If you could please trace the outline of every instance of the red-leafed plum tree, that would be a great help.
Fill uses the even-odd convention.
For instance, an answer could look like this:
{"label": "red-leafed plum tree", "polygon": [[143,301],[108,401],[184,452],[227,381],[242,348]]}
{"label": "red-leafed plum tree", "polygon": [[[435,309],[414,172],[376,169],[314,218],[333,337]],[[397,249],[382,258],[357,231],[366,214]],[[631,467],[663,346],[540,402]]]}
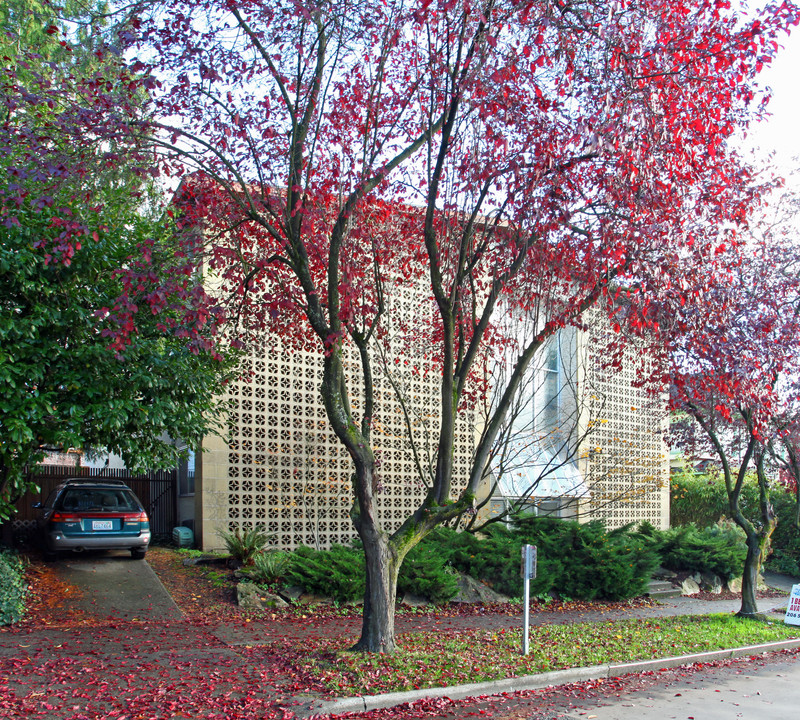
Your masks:
{"label": "red-leafed plum tree", "polygon": [[[800,366],[800,258],[791,227],[753,224],[749,241],[727,248],[708,261],[702,272],[695,275],[694,300],[684,304],[681,295],[669,293],[664,299],[664,311],[658,334],[670,363],[672,409],[684,413],[690,423],[678,423],[680,440],[687,450],[710,450],[718,457],[727,493],[730,517],[746,534],[747,552],[743,574],[741,616],[757,615],[756,589],[759,570],[769,551],[769,541],[778,521],[770,501],[770,450],[778,446],[789,447],[784,461],[790,465],[795,451],[790,418],[798,400],[797,373]],[[746,514],[740,501],[746,478],[755,472],[759,490],[758,513]]]}
{"label": "red-leafed plum tree", "polygon": [[[268,330],[321,351],[322,395],[331,427],[353,460],[353,521],[365,549],[367,577],[362,633],[356,649],[392,652],[397,571],[407,551],[436,526],[470,509],[498,428],[533,356],[546,339],[599,301],[611,307],[621,280],[634,289],[636,303],[681,278],[682,266],[712,256],[719,239],[698,216],[736,223],[746,216],[750,197],[740,190],[748,174],[727,143],[758,108],[754,76],[775,55],[779,34],[798,21],[792,4],[773,5],[756,18],[738,19],[725,1],[562,2],[517,0],[257,1],[190,0],[138,16],[128,51],[136,81],[152,83],[155,107],[140,139],[157,147],[165,173],[195,172],[182,189],[184,220],[203,229],[213,263],[247,330]],[[379,491],[372,423],[376,405],[371,380],[400,353],[425,361],[441,379],[434,452],[424,499],[397,529],[382,528],[378,518]],[[517,359],[480,439],[469,477],[452,477],[456,420],[481,389],[477,367],[496,342],[513,346]],[[417,291],[421,318],[410,322],[392,310],[397,292]],[[502,314],[528,318],[530,332],[501,336],[495,319]],[[344,370],[346,351],[360,360],[360,381],[353,386]]]}

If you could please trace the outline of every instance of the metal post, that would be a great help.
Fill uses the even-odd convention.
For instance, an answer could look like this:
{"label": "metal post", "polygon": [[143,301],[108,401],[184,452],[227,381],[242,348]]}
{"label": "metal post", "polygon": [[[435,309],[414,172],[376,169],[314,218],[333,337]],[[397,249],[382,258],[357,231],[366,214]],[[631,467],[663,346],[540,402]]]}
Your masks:
{"label": "metal post", "polygon": [[530,610],[529,606],[530,594],[530,579],[525,575],[524,582],[523,606],[524,610],[523,615],[523,638],[522,655],[529,655],[529,632]]}
{"label": "metal post", "polygon": [[522,546],[522,561],[521,566],[523,582],[523,644],[522,651],[523,655],[529,654],[529,634],[530,612],[529,604],[530,602],[530,580],[536,577],[537,571],[537,546],[527,545]]}

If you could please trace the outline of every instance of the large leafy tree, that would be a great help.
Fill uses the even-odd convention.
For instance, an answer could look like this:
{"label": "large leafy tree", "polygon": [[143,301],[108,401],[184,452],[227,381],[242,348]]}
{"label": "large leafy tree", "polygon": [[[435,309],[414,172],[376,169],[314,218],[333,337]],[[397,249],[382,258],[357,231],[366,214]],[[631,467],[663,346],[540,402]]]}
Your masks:
{"label": "large leafy tree", "polygon": [[[753,224],[749,241],[722,249],[696,275],[686,277],[686,286],[679,292],[667,292],[662,299],[664,312],[658,334],[670,363],[671,405],[689,421],[678,424],[678,438],[687,450],[713,452],[719,461],[728,497],[729,516],[746,534],[747,551],[742,586],[742,603],[739,615],[757,615],[756,589],[759,569],[769,552],[769,540],[778,522],[770,498],[772,456],[778,455],[790,469],[795,452],[792,420],[799,396],[796,379],[800,363],[800,260],[791,226]],[[757,513],[747,513],[740,501],[746,479],[755,474],[760,492]],[[785,457],[775,450],[781,447],[787,450]],[[685,303],[686,292],[693,300]]]}
{"label": "large leafy tree", "polygon": [[[72,28],[47,4],[8,3],[4,9],[2,49],[5,73],[0,98],[3,114],[0,145],[0,374],[0,519],[12,515],[14,502],[27,488],[25,468],[41,459],[46,448],[101,447],[120,453],[131,467],[175,466],[179,456],[172,438],[195,443],[212,428],[216,399],[229,369],[216,347],[214,309],[205,293],[197,262],[184,252],[186,245],[171,219],[158,210],[153,186],[136,172],[137,148],[118,136],[104,138],[95,130],[109,111],[111,98],[98,96],[98,77],[113,72],[118,63],[105,61],[103,37]],[[141,106],[142,93],[133,98],[126,94],[132,112]],[[85,13],[69,20],[90,21]]]}
{"label": "large leafy tree", "polygon": [[[436,526],[470,509],[497,432],[530,362],[545,340],[599,301],[613,314],[619,287],[631,287],[632,321],[652,323],[646,300],[681,279],[683,268],[713,255],[719,241],[697,214],[733,222],[745,217],[751,199],[740,191],[747,173],[726,142],[746,122],[755,99],[754,76],[776,51],[779,33],[798,20],[795,6],[783,2],[751,20],[738,19],[725,1],[557,2],[482,0],[228,2],[203,0],[140,15],[133,70],[156,86],[154,116],[137,140],[155,144],[167,173],[197,172],[183,185],[184,219],[204,229],[214,263],[248,330],[279,332],[286,340],[321,349],[323,399],[331,427],[353,460],[353,522],[364,545],[367,581],[360,650],[391,651],[395,646],[393,616],[397,573],[407,551]],[[419,470],[428,492],[399,528],[387,529],[379,522],[373,377],[417,359],[419,372],[435,372],[441,381],[432,462]],[[453,478],[453,458],[457,419],[483,389],[478,381],[481,360],[498,342],[515,349],[516,361],[478,444],[469,477]],[[409,288],[419,293],[420,316],[411,320],[393,311],[396,294]],[[525,332],[501,335],[498,315],[526,317]],[[351,351],[361,364],[359,382],[348,380],[344,355]]]}

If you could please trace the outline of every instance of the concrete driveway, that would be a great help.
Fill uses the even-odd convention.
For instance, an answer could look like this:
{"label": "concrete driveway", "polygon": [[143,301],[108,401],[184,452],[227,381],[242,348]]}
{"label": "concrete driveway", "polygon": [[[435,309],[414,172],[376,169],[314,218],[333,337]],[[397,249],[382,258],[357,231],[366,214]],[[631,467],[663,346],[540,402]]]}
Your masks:
{"label": "concrete driveway", "polygon": [[62,555],[53,565],[64,580],[80,591],[73,597],[65,598],[64,602],[72,604],[85,614],[103,618],[111,618],[167,621],[181,618],[182,614],[153,571],[145,560],[133,560],[127,551],[88,551],[81,554]]}

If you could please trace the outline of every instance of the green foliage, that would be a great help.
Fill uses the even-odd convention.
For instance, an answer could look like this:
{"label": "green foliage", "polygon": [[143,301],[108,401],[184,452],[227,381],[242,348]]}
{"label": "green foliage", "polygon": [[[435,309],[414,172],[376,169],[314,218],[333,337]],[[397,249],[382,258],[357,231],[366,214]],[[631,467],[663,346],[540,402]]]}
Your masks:
{"label": "green foliage", "polygon": [[[671,494],[670,509],[671,525],[676,526],[693,524],[699,527],[706,527],[714,524],[724,517],[730,517],[729,501],[724,482],[720,476],[709,474],[696,474],[689,470],[671,475]],[[746,479],[740,498],[740,509],[747,518],[757,518],[759,514],[759,491],[756,477]]]}
{"label": "green foliage", "polygon": [[25,581],[25,567],[22,560],[17,554],[7,551],[0,551],[0,625],[9,625],[19,621],[23,616],[25,609],[25,599],[27,592],[27,585]]}
{"label": "green foliage", "polygon": [[[463,532],[456,532],[450,529],[440,528],[426,538],[425,543],[431,544],[436,543],[444,557],[459,571],[487,583],[497,592],[511,596],[519,596],[522,592],[522,583],[520,575],[520,557],[521,541],[501,526],[495,526],[488,530],[482,538]],[[532,585],[532,593],[536,595],[546,593],[548,588],[542,589],[543,585],[547,585],[549,577],[548,573],[540,573],[538,578]]]}
{"label": "green foliage", "polygon": [[513,597],[521,596],[523,587],[520,570],[521,548],[523,544],[535,544],[538,549],[537,578],[531,581],[530,590],[533,596],[544,596],[553,590],[563,597],[586,599],[625,599],[645,593],[652,570],[658,565],[658,553],[649,540],[628,528],[608,532],[600,521],[584,524],[551,518],[521,517],[516,519],[512,530],[496,524],[488,529],[482,538],[441,528],[431,534],[425,542],[438,544],[442,555],[458,570],[486,582],[497,591]]}
{"label": "green foliage", "polygon": [[329,551],[319,551],[309,547],[300,547],[291,554],[291,565],[285,576],[286,582],[302,587],[306,592],[330,598],[337,602],[353,602],[363,599],[365,588],[365,570],[363,553],[359,550],[335,544]]}
{"label": "green foliage", "polygon": [[259,552],[254,556],[253,561],[254,566],[250,574],[253,580],[258,584],[273,585],[280,582],[285,576],[291,566],[291,555],[286,552],[278,550],[268,550],[270,551]]}
{"label": "green foliage", "polygon": [[323,660],[317,663],[309,662],[308,666],[333,692],[352,695],[381,692],[395,692],[418,688],[482,682],[592,665],[633,662],[673,655],[688,654],[783,640],[797,636],[797,629],[780,623],[769,623],[739,618],[729,614],[691,617],[668,617],[652,619],[633,619],[608,622],[549,624],[535,625],[530,628],[531,653],[526,656],[520,654],[522,629],[489,630],[477,628],[451,633],[407,633],[399,638],[400,649],[392,654],[338,653],[335,664],[325,661],[341,642],[338,638],[324,639],[309,653]]}
{"label": "green foliage", "polygon": [[584,599],[624,600],[645,593],[653,570],[658,566],[660,558],[652,543],[629,526],[608,531],[601,520],[583,523],[544,517],[522,517],[517,520],[515,532],[523,542],[537,545],[540,557],[556,560],[553,588],[562,596]]}
{"label": "green foliage", "polygon": [[[165,229],[147,221],[112,221],[115,228],[127,227],[125,234],[105,233],[75,254],[69,266],[45,261],[45,253],[32,247],[31,237],[49,230],[47,213],[19,213],[23,226],[6,229],[0,251],[0,425],[0,466],[7,477],[0,481],[0,518],[8,516],[9,504],[25,490],[21,469],[42,459],[42,447],[104,447],[122,455],[130,469],[176,466],[181,454],[167,438],[180,438],[192,446],[213,429],[222,384],[232,371],[232,365],[221,361],[211,351],[192,352],[181,337],[164,330],[164,318],[143,311],[135,337],[122,355],[113,351],[105,334],[112,322],[103,316],[103,308],[112,307],[123,290],[115,272],[147,236]],[[165,246],[163,252],[152,254],[154,264],[169,273],[171,251]]]}
{"label": "green foliage", "polygon": [[662,564],[667,568],[678,571],[683,570],[715,573],[725,580],[731,579],[742,575],[747,550],[743,531],[731,522],[721,522],[715,525],[700,529],[693,525],[688,525],[667,530],[662,535]]}
{"label": "green foliage", "polygon": [[[688,525],[704,528],[711,526],[730,515],[727,493],[722,479],[717,476],[685,472],[673,475],[671,482],[671,517],[673,527]],[[800,535],[794,523],[795,501],[793,494],[775,486],[769,495],[779,522],[771,538],[772,555],[765,566],[774,571],[789,574],[800,574]],[[754,477],[746,481],[740,499],[740,507],[746,517],[754,519],[760,517],[758,485]],[[694,561],[702,552],[696,548],[690,551]],[[700,542],[695,536],[690,542]]]}
{"label": "green foliage", "polygon": [[225,544],[227,550],[234,559],[242,565],[252,564],[255,556],[264,548],[269,539],[269,535],[261,528],[242,528],[237,526],[233,531],[220,531],[219,535]]}
{"label": "green foliage", "polygon": [[[14,502],[27,488],[23,469],[44,457],[43,447],[103,448],[121,454],[130,469],[175,467],[183,456],[169,437],[194,447],[216,426],[223,383],[233,375],[233,365],[220,360],[203,290],[203,276],[177,240],[183,236],[160,210],[156,185],[142,178],[135,147],[90,140],[76,116],[58,102],[69,96],[78,105],[84,97],[77,88],[85,76],[112,74],[113,53],[93,53],[102,41],[101,2],[64,2],[58,8],[43,0],[10,0],[0,10],[0,100],[9,115],[0,129],[0,217],[3,229],[0,250],[0,520],[11,516]],[[64,86],[56,102],[47,89]],[[129,342],[112,343],[121,332]]]}
{"label": "green foliage", "polygon": [[[354,547],[334,546],[328,551],[317,551],[306,547],[300,548],[290,555],[290,568],[284,575],[286,581],[303,587],[305,591],[341,602],[352,602],[363,599],[365,585],[363,549],[355,542]],[[446,564],[446,560],[434,544],[424,543],[414,547],[407,555],[401,566],[397,584],[398,596],[409,593],[423,597],[434,603],[444,603],[451,599],[458,591],[457,575]]]}
{"label": "green foliage", "polygon": [[437,604],[448,602],[458,591],[458,577],[447,564],[436,545],[429,543],[416,545],[407,555],[402,564],[398,578],[397,589],[398,597],[407,593],[427,598],[431,602]]}
{"label": "green foliage", "polygon": [[796,549],[790,550],[776,550],[765,565],[768,569],[774,572],[785,574],[795,578],[800,577],[800,546]]}
{"label": "green foliage", "polygon": [[771,546],[773,554],[766,563],[767,569],[800,578],[800,531],[795,524],[796,500],[794,493],[781,488],[775,488],[771,494],[773,505],[779,522],[771,538]]}

